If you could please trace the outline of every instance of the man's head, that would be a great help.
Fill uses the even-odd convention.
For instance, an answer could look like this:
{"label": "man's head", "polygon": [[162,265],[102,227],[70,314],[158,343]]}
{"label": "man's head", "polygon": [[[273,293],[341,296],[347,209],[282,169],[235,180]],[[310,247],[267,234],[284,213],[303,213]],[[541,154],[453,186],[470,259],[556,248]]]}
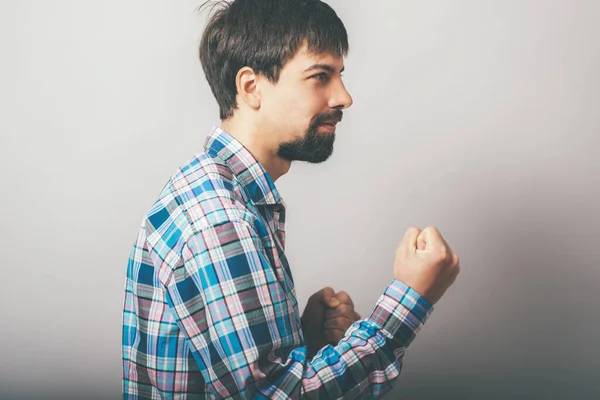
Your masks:
{"label": "man's head", "polygon": [[245,122],[268,136],[267,146],[276,146],[277,154],[283,159],[322,162],[332,153],[336,124],[342,117],[342,109],[349,107],[353,101],[342,83],[343,58],[348,52],[348,40],[344,25],[331,8],[319,0],[236,0],[217,3],[201,40],[200,57],[206,77],[219,105],[221,119],[225,121],[241,116]]}

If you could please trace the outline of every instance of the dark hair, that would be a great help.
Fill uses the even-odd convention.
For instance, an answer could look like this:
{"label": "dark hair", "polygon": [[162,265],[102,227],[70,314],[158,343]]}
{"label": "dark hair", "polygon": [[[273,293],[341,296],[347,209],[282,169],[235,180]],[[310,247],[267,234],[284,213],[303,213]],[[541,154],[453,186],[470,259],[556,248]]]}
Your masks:
{"label": "dark hair", "polygon": [[239,70],[246,66],[252,68],[256,74],[262,75],[274,83],[278,82],[281,69],[293,57],[305,42],[309,51],[316,54],[328,52],[340,57],[347,55],[348,49],[348,41],[346,29],[334,10],[327,4],[319,0],[235,0],[230,2],[222,0],[206,2],[200,9],[210,5],[212,13],[204,31],[199,48],[199,55],[206,78],[218,103],[222,120],[231,117],[237,108],[236,97],[237,93],[235,79]]}

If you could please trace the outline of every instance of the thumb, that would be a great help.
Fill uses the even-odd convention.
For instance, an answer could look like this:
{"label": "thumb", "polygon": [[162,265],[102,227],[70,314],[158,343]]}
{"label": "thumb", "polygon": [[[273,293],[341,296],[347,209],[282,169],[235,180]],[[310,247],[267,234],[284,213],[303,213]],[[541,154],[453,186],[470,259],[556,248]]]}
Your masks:
{"label": "thumb", "polygon": [[413,254],[417,247],[417,238],[421,235],[421,230],[415,226],[408,228],[401,242],[401,247],[406,254]]}
{"label": "thumb", "polygon": [[335,308],[339,306],[341,302],[337,298],[333,289],[334,288],[329,287],[325,287],[320,291],[319,295],[319,299],[322,305],[323,305],[330,308]]}
{"label": "thumb", "polygon": [[418,250],[425,250],[438,247],[439,245],[444,243],[444,241],[436,227],[431,226],[424,229],[419,235],[417,239]]}

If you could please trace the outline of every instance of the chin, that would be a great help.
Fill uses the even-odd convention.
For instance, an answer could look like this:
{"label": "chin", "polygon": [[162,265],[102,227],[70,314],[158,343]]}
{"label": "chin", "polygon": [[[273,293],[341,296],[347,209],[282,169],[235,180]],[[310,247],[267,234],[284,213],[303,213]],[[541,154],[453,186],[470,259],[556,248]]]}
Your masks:
{"label": "chin", "polygon": [[303,157],[299,157],[297,161],[304,161],[309,163],[316,164],[322,163],[326,161],[331,157],[333,152],[333,148],[323,151],[315,152],[311,154],[307,154]]}
{"label": "chin", "polygon": [[318,132],[315,130],[310,133],[303,139],[281,144],[279,150],[278,155],[282,158],[288,161],[302,161],[316,164],[321,163],[329,159],[333,152],[335,137],[335,133],[331,132]]}

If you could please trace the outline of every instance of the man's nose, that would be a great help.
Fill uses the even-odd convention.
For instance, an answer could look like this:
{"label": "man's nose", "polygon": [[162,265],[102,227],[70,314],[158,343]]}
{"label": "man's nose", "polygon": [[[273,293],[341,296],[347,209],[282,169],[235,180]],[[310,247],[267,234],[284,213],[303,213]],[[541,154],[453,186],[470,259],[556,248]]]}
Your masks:
{"label": "man's nose", "polygon": [[334,90],[332,94],[333,94],[330,102],[330,108],[345,109],[349,107],[353,104],[353,100],[351,96],[347,90],[341,80]]}

